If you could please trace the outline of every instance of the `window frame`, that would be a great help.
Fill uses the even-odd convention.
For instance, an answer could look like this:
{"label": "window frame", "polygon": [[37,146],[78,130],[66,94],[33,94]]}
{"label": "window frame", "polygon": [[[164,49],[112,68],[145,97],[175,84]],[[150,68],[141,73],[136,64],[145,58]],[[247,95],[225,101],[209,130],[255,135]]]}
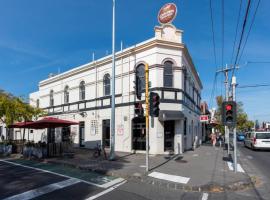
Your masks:
{"label": "window frame", "polygon": [[54,91],[52,90],[50,90],[49,99],[49,103],[50,107],[54,106]]}
{"label": "window frame", "polygon": [[[163,62],[164,67],[163,74],[163,86],[167,88],[173,88],[174,84],[173,82],[174,78],[173,69],[174,62],[170,60],[167,60]],[[170,63],[170,65],[167,64]],[[168,73],[169,72],[171,73]]]}
{"label": "window frame", "polygon": [[79,100],[81,101],[85,100],[85,81],[81,81],[79,85]]}
{"label": "window frame", "polygon": [[68,104],[69,102],[69,86],[65,86],[64,91],[64,104]]}
{"label": "window frame", "polygon": [[[111,77],[109,73],[106,73],[103,77],[103,95],[106,96],[110,96],[111,94]],[[109,92],[108,90],[109,87]]]}

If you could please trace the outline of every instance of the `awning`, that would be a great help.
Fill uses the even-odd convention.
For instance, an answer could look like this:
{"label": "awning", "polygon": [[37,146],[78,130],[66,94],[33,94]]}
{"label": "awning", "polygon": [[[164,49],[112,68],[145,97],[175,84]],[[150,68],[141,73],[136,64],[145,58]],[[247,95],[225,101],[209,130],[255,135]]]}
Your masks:
{"label": "awning", "polygon": [[158,119],[161,121],[176,120],[184,119],[185,117],[185,115],[180,111],[163,110],[162,110],[158,112],[160,113],[159,114]]}

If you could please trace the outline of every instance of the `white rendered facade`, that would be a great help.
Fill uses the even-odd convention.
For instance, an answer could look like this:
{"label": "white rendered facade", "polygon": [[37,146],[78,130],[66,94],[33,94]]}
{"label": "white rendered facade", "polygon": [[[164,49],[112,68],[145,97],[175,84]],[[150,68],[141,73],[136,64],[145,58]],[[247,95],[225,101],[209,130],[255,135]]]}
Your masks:
{"label": "white rendered facade", "polygon": [[[135,118],[134,107],[134,102],[142,102],[144,109],[144,92],[140,101],[136,97],[134,86],[136,68],[138,65],[147,63],[149,66],[149,79],[151,83],[150,91],[157,92],[161,98],[160,111],[180,111],[185,116],[171,120],[169,123],[156,117],[151,120],[149,137],[151,154],[163,154],[167,152],[165,141],[164,126],[175,133],[169,136],[173,138],[173,146],[170,151],[174,151],[174,153],[179,153],[192,147],[195,135],[199,142],[201,138],[201,125],[199,119],[202,84],[186,47],[182,42],[182,31],[177,29],[172,25],[165,25],[161,27],[155,27],[155,37],[151,39],[128,48],[116,53],[116,95],[115,102],[116,106],[115,133],[115,151],[131,152],[134,150],[141,151],[142,149],[135,148],[134,141],[138,139],[134,137],[134,126],[133,119]],[[94,148],[98,142],[104,143],[104,132],[108,131],[105,124],[111,118],[110,101],[110,95],[106,95],[107,91],[104,82],[106,76],[112,74],[112,70],[111,55],[75,68],[40,82],[38,91],[30,94],[30,104],[35,105],[39,104],[39,107],[45,109],[49,116],[85,123],[81,126],[71,126],[71,131],[75,136],[75,145],[89,148]],[[172,64],[172,83],[171,87],[164,87],[164,63],[169,60]],[[41,140],[41,130],[40,135],[36,132],[35,141]],[[84,85],[85,96],[80,88],[80,84]],[[184,120],[187,126],[184,127]],[[83,136],[79,132],[84,133]]]}

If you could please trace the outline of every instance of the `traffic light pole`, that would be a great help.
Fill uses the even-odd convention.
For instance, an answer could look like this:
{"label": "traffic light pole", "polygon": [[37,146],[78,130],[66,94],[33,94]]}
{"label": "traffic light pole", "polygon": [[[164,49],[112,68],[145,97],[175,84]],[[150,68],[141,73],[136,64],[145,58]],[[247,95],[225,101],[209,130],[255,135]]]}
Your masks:
{"label": "traffic light pole", "polygon": [[[234,143],[234,171],[237,172],[237,149],[236,134],[236,126],[235,124],[234,131],[234,141],[233,139]],[[232,78],[232,89],[233,97],[233,101],[236,101],[236,78],[234,75]]]}
{"label": "traffic light pole", "polygon": [[145,66],[145,96],[146,110],[145,114],[146,126],[146,172],[150,171],[149,170],[149,67],[147,63]]}
{"label": "traffic light pole", "polygon": [[[223,72],[225,76],[225,82],[224,80],[225,88],[225,92],[226,90],[225,96],[225,100],[228,101],[229,99],[229,82],[228,78],[229,80],[228,73],[229,71],[234,70],[234,67],[228,67],[227,63],[226,66],[226,67],[221,69],[221,70],[216,71],[216,73],[218,73]],[[227,138],[227,152],[229,156],[230,154],[230,142],[229,131],[229,127],[227,126],[225,126],[225,142],[226,140],[226,136]],[[241,67],[237,66],[236,65],[235,69],[239,69]]]}

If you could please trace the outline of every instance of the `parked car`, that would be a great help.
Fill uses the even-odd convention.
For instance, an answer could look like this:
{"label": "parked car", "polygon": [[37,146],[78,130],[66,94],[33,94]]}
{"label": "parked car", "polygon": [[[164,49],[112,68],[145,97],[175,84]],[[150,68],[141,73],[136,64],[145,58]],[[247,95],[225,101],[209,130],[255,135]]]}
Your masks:
{"label": "parked car", "polygon": [[254,132],[248,132],[244,141],[244,146],[247,147],[248,147],[254,150],[257,149],[270,149],[270,132],[260,132],[256,131]]}
{"label": "parked car", "polygon": [[244,141],[245,139],[245,134],[243,133],[237,133],[237,141]]}

